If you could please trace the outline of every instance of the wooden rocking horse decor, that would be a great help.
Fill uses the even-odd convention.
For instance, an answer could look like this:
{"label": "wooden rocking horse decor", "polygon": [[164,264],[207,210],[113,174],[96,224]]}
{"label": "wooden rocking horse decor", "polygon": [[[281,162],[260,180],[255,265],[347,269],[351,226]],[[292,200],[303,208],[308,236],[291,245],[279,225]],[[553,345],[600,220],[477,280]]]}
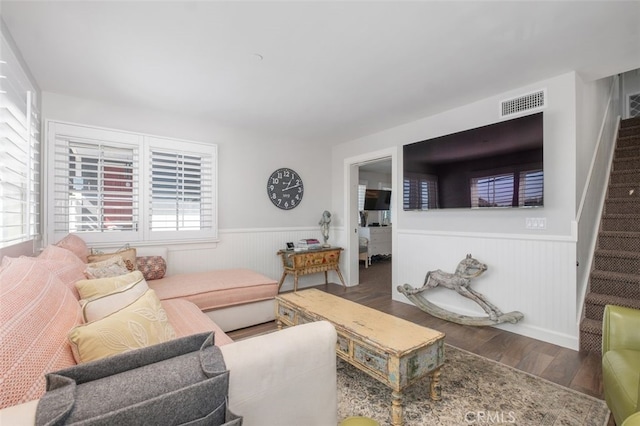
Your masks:
{"label": "wooden rocking horse decor", "polygon": [[[510,312],[505,314],[496,306],[487,300],[485,296],[470,287],[471,279],[478,277],[487,270],[487,265],[480,262],[468,254],[458,265],[453,274],[437,270],[427,272],[423,286],[419,288],[413,288],[409,283],[398,287],[398,291],[404,295],[422,310],[436,317],[460,324],[478,326],[494,325],[506,322],[516,323],[524,317],[523,313],[516,311]],[[455,313],[442,308],[428,301],[422,293],[439,286],[444,287],[455,291],[461,295],[470,299],[479,304],[488,316],[482,317],[467,316]]]}

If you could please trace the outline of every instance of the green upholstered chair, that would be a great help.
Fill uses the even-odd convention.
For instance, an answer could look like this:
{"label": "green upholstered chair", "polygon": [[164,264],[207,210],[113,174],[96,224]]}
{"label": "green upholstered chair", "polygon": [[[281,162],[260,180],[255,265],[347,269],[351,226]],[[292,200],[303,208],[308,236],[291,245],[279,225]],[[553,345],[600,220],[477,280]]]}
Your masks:
{"label": "green upholstered chair", "polygon": [[637,412],[631,415],[632,416],[627,417],[622,426],[640,426],[640,412]]}
{"label": "green upholstered chair", "polygon": [[640,310],[612,305],[607,305],[604,312],[603,323],[603,337],[602,358],[604,393],[606,402],[613,415],[617,425],[636,425],[637,418],[628,419],[632,423],[626,423],[627,418],[640,410]]}

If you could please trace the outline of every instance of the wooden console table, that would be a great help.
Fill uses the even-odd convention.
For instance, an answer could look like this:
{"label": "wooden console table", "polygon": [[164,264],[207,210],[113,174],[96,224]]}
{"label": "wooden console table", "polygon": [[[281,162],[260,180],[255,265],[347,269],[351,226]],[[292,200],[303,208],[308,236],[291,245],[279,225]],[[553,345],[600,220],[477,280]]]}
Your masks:
{"label": "wooden console table", "polygon": [[337,356],[384,384],[392,389],[390,405],[393,426],[399,426],[403,424],[402,402],[404,389],[416,382],[429,377],[430,383],[430,398],[436,401],[441,399],[440,376],[445,359],[444,350],[444,333],[424,327],[316,289],[306,289],[299,292],[292,292],[276,296],[276,321],[279,329],[285,326],[293,326],[319,320],[326,320],[332,323],[336,329],[338,336],[336,347]]}
{"label": "wooden console table", "polygon": [[335,270],[343,286],[346,286],[339,267],[340,254],[343,249],[339,247],[332,247],[328,248],[312,249],[303,251],[281,250],[276,253],[281,256],[283,267],[283,274],[279,282],[278,291],[279,291],[287,275],[292,274],[294,278],[294,291],[297,291],[298,281],[299,276],[316,273],[324,272],[325,276],[325,283],[328,283],[328,270]]}

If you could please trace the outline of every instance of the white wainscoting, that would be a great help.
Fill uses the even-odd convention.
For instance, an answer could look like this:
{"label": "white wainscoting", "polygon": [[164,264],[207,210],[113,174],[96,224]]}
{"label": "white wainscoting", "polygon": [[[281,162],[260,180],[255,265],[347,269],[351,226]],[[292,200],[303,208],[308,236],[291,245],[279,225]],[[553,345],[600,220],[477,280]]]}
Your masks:
{"label": "white wainscoting", "polygon": [[[427,271],[440,269],[446,272],[454,272],[457,265],[468,253],[480,261],[488,265],[488,269],[482,276],[472,280],[472,288],[482,293],[504,312],[521,311],[525,318],[516,324],[502,324],[499,328],[573,349],[578,349],[578,327],[576,321],[576,245],[574,237],[544,237],[525,235],[506,235],[484,234],[462,235],[424,231],[398,230],[398,248],[394,247],[394,262],[398,262],[398,282],[421,288]],[[437,288],[429,291],[429,300],[446,309],[467,315],[485,315],[484,311],[475,303],[450,290]],[[411,304],[394,286],[392,299]]]}
{"label": "white wainscoting", "polygon": [[[178,244],[167,244],[157,247],[166,250],[167,275],[216,269],[245,268],[251,269],[261,273],[275,280],[279,281],[282,275],[282,264],[280,258],[276,253],[285,247],[285,242],[295,242],[304,238],[318,238],[321,242],[320,227],[278,228],[227,229],[219,231],[219,241],[214,243]],[[314,274],[300,277],[299,288],[307,287],[324,283],[324,274]],[[138,248],[141,254],[156,254],[156,247],[144,245]],[[287,277],[281,291],[293,290],[293,278]],[[329,282],[340,282],[335,272],[329,271]],[[332,238],[340,232],[332,228],[332,237],[329,242],[338,246],[338,241]],[[118,249],[117,248],[98,248],[106,252],[112,252]],[[341,259],[341,265],[346,260]]]}

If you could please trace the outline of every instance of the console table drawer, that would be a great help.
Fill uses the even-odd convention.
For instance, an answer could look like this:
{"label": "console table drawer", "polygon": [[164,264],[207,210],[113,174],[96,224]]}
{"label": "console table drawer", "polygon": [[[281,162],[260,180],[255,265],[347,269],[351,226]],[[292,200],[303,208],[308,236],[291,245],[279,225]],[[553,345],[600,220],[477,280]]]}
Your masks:
{"label": "console table drawer", "polygon": [[366,367],[379,373],[386,377],[388,373],[388,359],[386,355],[377,352],[371,349],[354,342],[354,352],[353,356],[355,361]]}

